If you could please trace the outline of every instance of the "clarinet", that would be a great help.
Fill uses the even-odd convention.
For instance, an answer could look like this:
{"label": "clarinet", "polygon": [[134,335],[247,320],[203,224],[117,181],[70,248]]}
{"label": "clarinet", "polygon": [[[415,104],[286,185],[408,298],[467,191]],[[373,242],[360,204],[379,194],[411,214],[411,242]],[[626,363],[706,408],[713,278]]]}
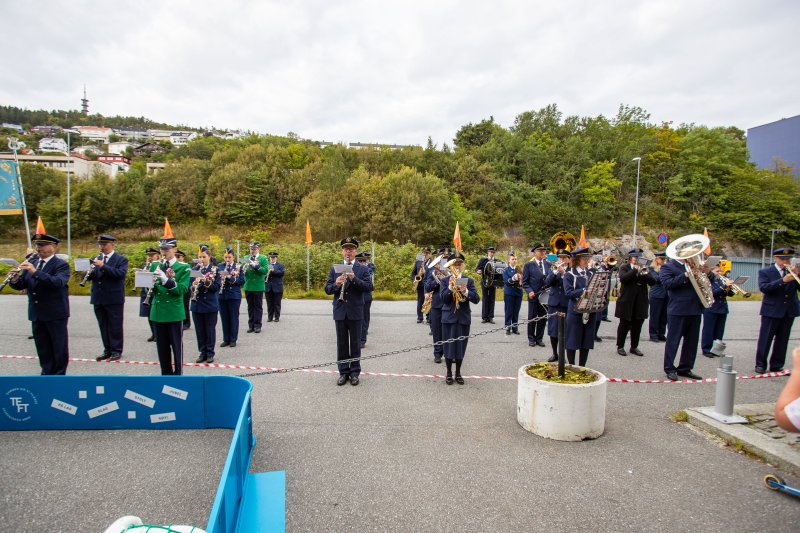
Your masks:
{"label": "clarinet", "polygon": [[[152,303],[153,292],[155,285],[155,280],[154,283],[153,287],[148,288],[148,291],[144,300],[142,304],[149,307]],[[167,263],[165,259],[164,261],[159,263],[159,268],[164,267],[165,270]]]}
{"label": "clarinet", "polygon": [[[18,266],[11,269],[8,273],[5,279],[0,284],[0,292],[11,282],[16,280],[20,275],[22,270],[22,268]],[[25,257],[24,261],[32,262],[38,255],[36,252],[32,252]],[[38,266],[38,260],[37,263]]]}
{"label": "clarinet", "polygon": [[[84,287],[88,281],[91,275],[96,269],[96,265],[92,262],[89,267],[81,281],[78,286]],[[104,254],[100,254],[93,260],[101,260]]]}

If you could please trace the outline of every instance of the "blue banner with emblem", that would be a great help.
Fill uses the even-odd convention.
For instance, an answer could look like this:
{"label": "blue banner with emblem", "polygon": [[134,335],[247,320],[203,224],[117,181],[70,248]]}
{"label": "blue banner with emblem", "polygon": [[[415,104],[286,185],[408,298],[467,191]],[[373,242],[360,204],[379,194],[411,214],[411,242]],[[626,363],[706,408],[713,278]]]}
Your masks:
{"label": "blue banner with emblem", "polygon": [[23,213],[23,207],[17,177],[17,163],[10,161],[0,161],[0,215],[14,215]]}

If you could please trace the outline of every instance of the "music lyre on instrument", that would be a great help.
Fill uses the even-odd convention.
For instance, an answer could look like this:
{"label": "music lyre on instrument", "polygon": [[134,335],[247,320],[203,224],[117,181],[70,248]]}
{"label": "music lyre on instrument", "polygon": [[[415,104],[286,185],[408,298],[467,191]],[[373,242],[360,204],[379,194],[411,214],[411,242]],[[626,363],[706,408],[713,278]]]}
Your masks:
{"label": "music lyre on instrument", "polygon": [[706,308],[711,307],[714,302],[713,291],[709,280],[706,274],[702,270],[704,263],[701,254],[710,246],[710,239],[704,235],[700,234],[690,234],[673,241],[668,247],[665,254],[672,259],[679,259],[684,260],[688,268],[686,270],[689,280],[698,296],[702,305]]}

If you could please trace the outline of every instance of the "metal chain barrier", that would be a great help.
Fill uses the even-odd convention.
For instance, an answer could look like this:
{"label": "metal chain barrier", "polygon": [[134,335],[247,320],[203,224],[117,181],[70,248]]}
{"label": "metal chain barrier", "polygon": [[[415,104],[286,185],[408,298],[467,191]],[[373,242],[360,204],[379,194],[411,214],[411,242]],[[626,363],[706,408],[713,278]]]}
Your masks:
{"label": "metal chain barrier", "polygon": [[[460,336],[455,338],[381,353],[365,356],[302,366],[287,368],[276,369],[252,373],[242,374],[238,377],[251,377],[300,371],[321,368],[341,364],[348,364],[352,362],[369,360],[394,355],[412,352],[478,337],[501,331],[505,331],[508,327],[504,326],[466,335]],[[557,316],[558,312],[542,315],[529,319],[521,320],[508,326],[512,328],[548,319],[553,316]]]}

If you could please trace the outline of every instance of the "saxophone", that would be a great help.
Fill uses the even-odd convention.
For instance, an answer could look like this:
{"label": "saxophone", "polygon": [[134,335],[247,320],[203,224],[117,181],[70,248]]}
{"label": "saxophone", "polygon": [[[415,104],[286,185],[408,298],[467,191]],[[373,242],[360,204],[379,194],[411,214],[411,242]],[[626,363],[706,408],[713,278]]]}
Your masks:
{"label": "saxophone", "polygon": [[419,270],[413,281],[413,287],[416,292],[417,289],[419,284],[422,280],[424,277],[424,262],[425,261],[421,262]]}

